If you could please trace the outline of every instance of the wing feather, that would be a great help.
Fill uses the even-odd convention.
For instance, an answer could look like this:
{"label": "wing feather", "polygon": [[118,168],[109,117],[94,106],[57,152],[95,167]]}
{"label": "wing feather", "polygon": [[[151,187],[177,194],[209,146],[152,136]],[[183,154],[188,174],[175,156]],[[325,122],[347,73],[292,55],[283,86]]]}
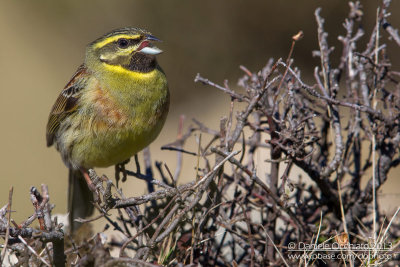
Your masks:
{"label": "wing feather", "polygon": [[59,127],[63,120],[76,110],[78,103],[79,98],[81,94],[82,89],[86,87],[88,78],[90,74],[85,66],[81,65],[76,72],[70,81],[61,92],[51,110],[48,121],[46,129],[46,136],[47,146],[51,146],[54,142],[55,135]]}

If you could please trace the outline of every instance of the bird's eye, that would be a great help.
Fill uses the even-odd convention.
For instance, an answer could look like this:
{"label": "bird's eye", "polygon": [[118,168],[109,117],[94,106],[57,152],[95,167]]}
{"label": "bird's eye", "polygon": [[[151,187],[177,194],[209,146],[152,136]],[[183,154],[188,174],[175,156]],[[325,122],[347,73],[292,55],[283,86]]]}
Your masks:
{"label": "bird's eye", "polygon": [[117,44],[119,48],[127,48],[129,43],[127,39],[121,38],[122,39],[118,39]]}

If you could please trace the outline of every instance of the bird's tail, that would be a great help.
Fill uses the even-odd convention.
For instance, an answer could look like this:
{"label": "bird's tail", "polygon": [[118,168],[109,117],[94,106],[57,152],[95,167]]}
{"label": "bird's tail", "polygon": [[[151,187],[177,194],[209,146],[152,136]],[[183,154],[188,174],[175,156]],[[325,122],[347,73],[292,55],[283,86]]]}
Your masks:
{"label": "bird's tail", "polygon": [[80,170],[71,170],[70,168],[69,173],[68,201],[69,220],[70,230],[72,234],[74,230],[77,230],[81,224],[81,223],[74,221],[75,219],[80,218],[84,218],[89,216],[93,214],[94,208],[92,203],[94,199],[93,194],[90,190]]}

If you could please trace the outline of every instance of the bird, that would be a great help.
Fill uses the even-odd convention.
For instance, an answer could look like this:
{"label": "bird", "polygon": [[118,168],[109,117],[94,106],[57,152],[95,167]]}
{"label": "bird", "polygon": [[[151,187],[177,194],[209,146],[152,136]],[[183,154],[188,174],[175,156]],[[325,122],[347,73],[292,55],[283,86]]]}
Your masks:
{"label": "bird", "polygon": [[161,41],[149,32],[143,29],[132,27],[126,27],[111,31],[87,45],[84,62],[78,69],[59,95],[51,109],[48,119],[46,130],[46,141],[48,147],[54,145],[69,170],[69,183],[68,204],[70,227],[70,231],[77,229],[81,224],[74,219],[89,217],[93,212],[94,208],[92,202],[94,189],[89,174],[89,170],[98,167],[107,167],[122,163],[149,145],[159,134],[166,120],[169,108],[170,96],[166,75],[157,62],[156,56],[163,52],[153,44]]}

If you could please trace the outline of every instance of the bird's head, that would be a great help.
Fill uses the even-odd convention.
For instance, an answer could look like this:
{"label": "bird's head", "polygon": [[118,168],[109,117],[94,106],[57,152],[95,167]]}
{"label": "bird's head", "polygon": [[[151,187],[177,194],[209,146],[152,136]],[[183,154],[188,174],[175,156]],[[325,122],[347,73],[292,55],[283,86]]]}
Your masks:
{"label": "bird's head", "polygon": [[85,63],[90,68],[98,68],[105,65],[110,67],[115,66],[124,68],[131,71],[144,72],[148,72],[154,69],[157,65],[155,55],[159,54],[163,51],[153,45],[153,41],[160,41],[160,40],[144,30],[136,28],[123,28],[112,31],[91,43],[87,46]]}

